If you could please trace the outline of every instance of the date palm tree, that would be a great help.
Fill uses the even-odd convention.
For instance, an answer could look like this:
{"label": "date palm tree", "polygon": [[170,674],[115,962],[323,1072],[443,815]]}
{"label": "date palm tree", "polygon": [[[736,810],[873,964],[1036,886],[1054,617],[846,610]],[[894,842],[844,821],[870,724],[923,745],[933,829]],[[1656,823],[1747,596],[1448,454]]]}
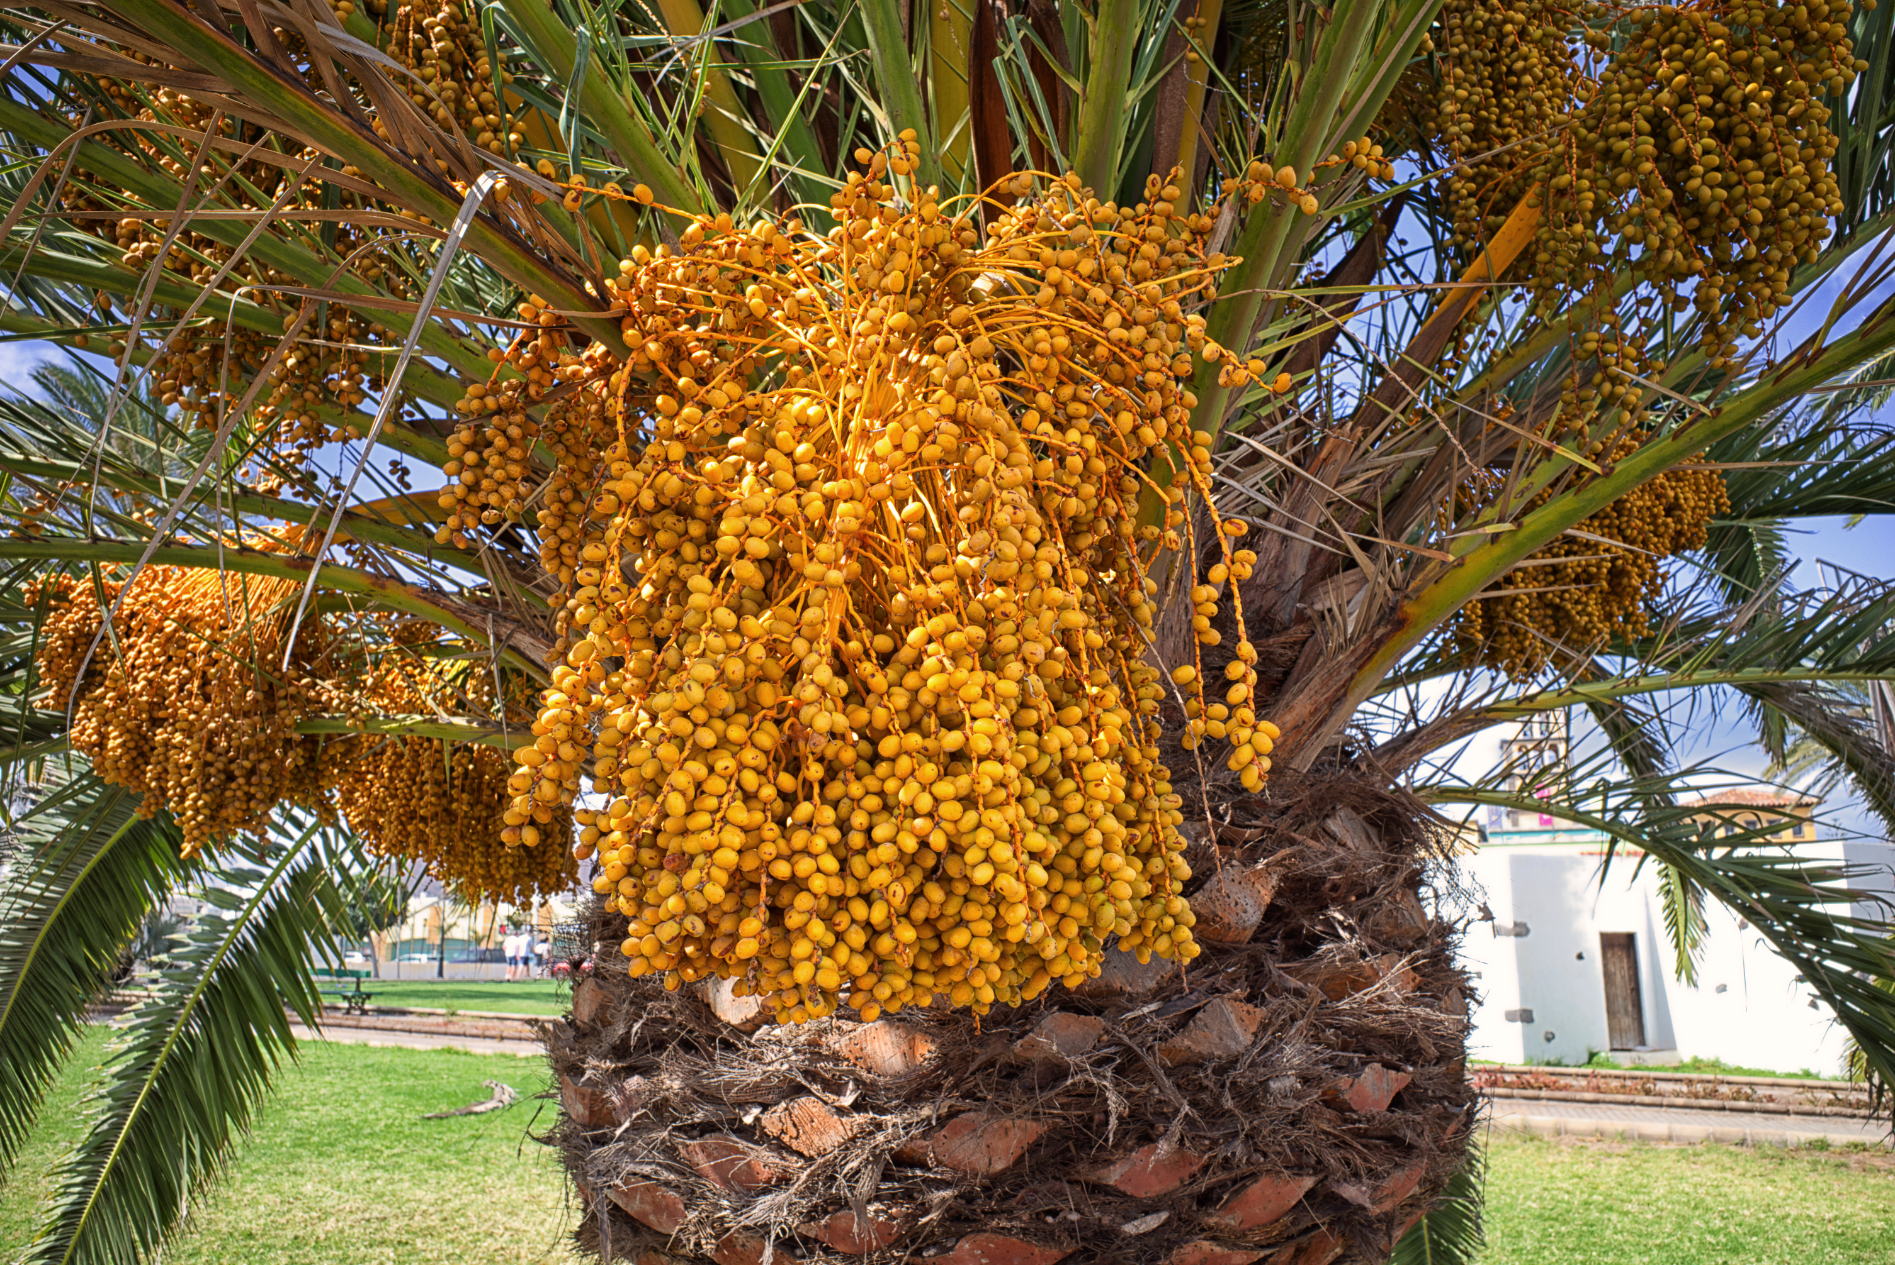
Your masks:
{"label": "date palm tree", "polygon": [[[5,11],[6,333],[78,349],[109,378],[9,402],[0,418],[13,769],[46,786],[0,900],[0,1157],[13,1155],[117,945],[180,884],[225,893],[104,1075],[96,1115],[28,1261],[127,1261],[156,1253],[224,1162],[315,995],[307,972],[364,867],[335,826],[399,856],[449,811],[494,830],[422,858],[445,877],[484,883],[520,853],[586,861],[596,968],[551,1045],[587,1247],[747,1262],[779,1252],[1316,1264],[1465,1248],[1473,1097],[1462,1073],[1469,985],[1452,961],[1451,805],[1526,805],[1594,826],[1665,866],[1674,939],[1687,966],[1706,898],[1737,907],[1831,1004],[1878,1081],[1895,1068],[1886,930],[1845,916],[1848,876],[1690,827],[1670,702],[1721,698],[1819,742],[1887,816],[1894,756],[1845,700],[1892,674],[1888,591],[1800,592],[1787,582],[1781,533],[1798,517],[1886,511],[1891,437],[1867,410],[1895,347],[1882,281],[1891,207],[1889,9],[1753,2],[1642,9],[1452,0],[1225,5],[1218,0],[860,0],[856,3],[301,0],[42,2]],[[1562,708],[1589,716],[1606,746],[1598,777],[1463,779],[1442,756],[1472,734]],[[934,796],[971,805],[981,856],[947,848]],[[481,750],[520,753],[510,776],[481,773]]]}

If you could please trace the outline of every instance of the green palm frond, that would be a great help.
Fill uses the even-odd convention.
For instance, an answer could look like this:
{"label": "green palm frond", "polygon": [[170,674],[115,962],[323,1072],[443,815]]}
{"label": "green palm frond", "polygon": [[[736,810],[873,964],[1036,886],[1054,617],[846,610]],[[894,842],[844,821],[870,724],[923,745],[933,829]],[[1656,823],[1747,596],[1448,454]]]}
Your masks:
{"label": "green palm frond", "polygon": [[[1795,728],[1784,714],[1773,709],[1759,709],[1759,744],[1771,757],[1765,773],[1774,780],[1787,783],[1807,783],[1812,795],[1826,798],[1841,784],[1849,772],[1832,751],[1807,733]],[[1869,687],[1854,683],[1833,686],[1830,691],[1832,706],[1856,719],[1872,717],[1873,709]]]}
{"label": "green palm frond", "polygon": [[1844,777],[1887,830],[1895,831],[1895,750],[1890,749],[1866,709],[1841,690],[1807,682],[1790,682],[1749,684],[1742,691],[1758,712],[1760,728],[1778,725],[1799,735],[1808,745],[1811,755],[1820,750],[1832,784]]}
{"label": "green palm frond", "polygon": [[1668,862],[1660,862],[1658,868],[1658,884],[1663,922],[1674,957],[1673,972],[1677,979],[1695,987],[1698,982],[1697,965],[1710,932],[1705,917],[1705,892],[1687,872]]}
{"label": "green palm frond", "polygon": [[[17,505],[66,481],[85,480],[94,491],[93,515],[128,537],[149,530],[133,514],[140,509],[175,508],[174,535],[187,539],[215,539],[232,511],[289,522],[307,522],[318,517],[323,506],[303,490],[268,496],[237,479],[230,465],[249,454],[239,451],[220,459],[206,477],[213,494],[188,479],[205,454],[208,437],[175,435],[142,439],[119,430],[116,443],[100,452],[95,447],[105,410],[102,385],[84,364],[43,366],[74,386],[48,398],[0,397],[0,471],[13,477],[10,492]],[[411,520],[427,511],[422,498],[404,498],[400,513],[365,514],[358,510],[345,514],[344,525],[350,536],[411,556],[434,552],[440,560],[476,572],[481,562],[459,550],[439,549]],[[84,531],[75,508],[69,505],[39,520],[46,528]]]}
{"label": "green palm frond", "polygon": [[38,640],[37,623],[42,612],[22,598],[21,587],[31,579],[36,569],[31,563],[15,562],[0,564],[0,800],[9,801],[34,772],[34,761],[65,750],[65,717],[61,715],[32,706],[35,677],[34,656]]}
{"label": "green palm frond", "polygon": [[[1895,676],[1895,640],[1881,634],[1895,614],[1895,592],[1860,587],[1843,592],[1775,590],[1728,605],[1713,591],[1692,590],[1693,606],[1638,642],[1603,647],[1598,654],[1568,661],[1565,677],[1548,682],[1493,683],[1464,701],[1459,694],[1437,714],[1408,725],[1376,755],[1396,768],[1410,767],[1434,751],[1491,725],[1570,707],[1586,707],[1631,771],[1649,778],[1659,773],[1681,740],[1662,709],[1634,707],[1637,700],[1683,699],[1694,692],[1728,690],[1737,698],[1784,699],[1786,707],[1804,709],[1813,725],[1836,732],[1836,750],[1850,752],[1870,774],[1878,767],[1873,736],[1847,720],[1847,712],[1824,712],[1829,690]],[[1465,671],[1457,650],[1445,643],[1418,657],[1384,687],[1386,698]]]}
{"label": "green palm frond", "polygon": [[[1645,806],[1647,813],[1675,806],[1666,773],[1671,745],[1651,709],[1635,706],[1626,698],[1588,700],[1586,708],[1604,736],[1609,749],[1639,788],[1650,788],[1655,798]],[[1697,966],[1708,932],[1704,917],[1704,892],[1676,866],[1658,862],[1657,882],[1664,925],[1673,951],[1675,976],[1690,985],[1697,983]]]}
{"label": "green palm frond", "polygon": [[1450,1176],[1441,1200],[1425,1214],[1398,1240],[1386,1265],[1475,1265],[1486,1245],[1482,1221],[1485,1193],[1486,1170],[1485,1153],[1478,1145],[1471,1149],[1464,1165]]}
{"label": "green palm frond", "polygon": [[1858,5],[1849,27],[1857,56],[1869,63],[1869,70],[1859,78],[1859,88],[1843,100],[1829,100],[1836,117],[1838,151],[1834,164],[1846,210],[1838,234],[1846,241],[1873,236],[1895,205],[1895,153],[1891,149],[1889,126],[1895,122],[1895,25],[1886,9]]}
{"label": "green palm frond", "polygon": [[[1653,796],[1642,807],[1651,821],[1665,821],[1681,812],[1672,794],[1692,781],[1671,769],[1670,754],[1684,745],[1689,719],[1676,714],[1696,703],[1716,707],[1719,695],[1742,705],[1764,736],[1794,728],[1828,762],[1834,780],[1845,776],[1870,809],[1886,822],[1895,821],[1895,757],[1851,691],[1895,674],[1895,640],[1883,635],[1895,612],[1895,591],[1856,588],[1840,592],[1778,593],[1775,602],[1759,597],[1669,625],[1621,659],[1587,661],[1569,683],[1506,697],[1480,699],[1404,733],[1386,752],[1390,758],[1411,762],[1488,724],[1571,707],[1583,708],[1596,723],[1606,746],[1568,771],[1570,786],[1598,779],[1631,801]],[[1655,853],[1664,918],[1679,977],[1691,982],[1706,930],[1703,918],[1705,888],[1693,871]]]}
{"label": "green palm frond", "polygon": [[[26,579],[49,563],[65,568],[151,559],[156,562],[299,577],[308,575],[308,562],[290,554],[255,552],[252,540],[231,529],[231,516],[325,527],[331,504],[294,487],[269,495],[242,481],[234,467],[252,454],[242,450],[207,461],[208,436],[174,434],[160,442],[100,446],[96,390],[70,407],[58,400],[0,396],[0,513],[20,517],[36,497],[76,483],[90,491],[34,518],[31,529],[0,540],[0,576]],[[360,606],[413,610],[438,623],[457,624],[478,643],[498,632],[515,647],[542,645],[550,613],[529,568],[536,559],[522,546],[493,545],[479,554],[435,545],[428,525],[436,511],[433,497],[390,490],[370,507],[357,503],[339,515],[340,536],[367,555],[368,567],[325,564],[321,579],[329,593],[353,591]],[[0,639],[0,687],[10,661],[24,674],[33,639],[34,614],[17,595],[18,584],[0,595],[0,628],[11,630],[12,640]],[[36,733],[59,725],[51,716],[15,702],[8,711]],[[503,651],[508,668],[544,676],[544,655]],[[175,511],[170,539],[190,542],[152,548],[152,518]],[[497,578],[516,600],[503,609],[493,600]],[[206,466],[206,477],[194,483],[189,477],[196,466]]]}
{"label": "green palm frond", "polygon": [[13,825],[19,848],[0,883],[0,1174],[5,1170],[34,1126],[40,1101],[85,1027],[85,1009],[99,997],[124,948],[146,918],[194,869],[179,859],[180,838],[167,817],[137,818],[135,797],[87,772],[69,772],[61,762],[52,762],[37,792],[42,798]]}
{"label": "green palm frond", "polygon": [[[1886,733],[1874,723],[1866,694],[1895,675],[1895,586],[1853,580],[1836,589],[1784,595],[1781,603],[1753,614],[1747,605],[1738,633],[1713,651],[1735,675],[1730,682],[1755,726],[1759,742],[1777,767],[1789,769],[1792,745],[1800,748],[1799,772],[1814,773],[1827,788],[1847,782],[1886,826],[1895,830],[1895,752]],[[1758,670],[1772,659],[1785,667],[1794,661],[1801,670]]]}
{"label": "green palm frond", "polygon": [[[1856,417],[1834,415],[1835,407],[1851,398],[1851,391],[1839,391],[1788,418],[1732,435],[1707,451],[1707,460],[1725,465],[1725,482],[1731,505],[1729,513],[1713,524],[1704,554],[1708,569],[1722,585],[1728,601],[1746,601],[1787,570],[1786,533],[1799,519],[1864,514],[1895,515],[1895,432]],[[1892,373],[1877,361],[1861,372],[1884,380]]]}
{"label": "green palm frond", "polygon": [[[1407,728],[1378,752],[1378,758],[1406,765],[1489,725],[1568,708],[1582,708],[1596,723],[1604,746],[1589,756],[1575,756],[1563,784],[1574,787],[1595,783],[1640,809],[1651,822],[1669,821],[1682,813],[1674,796],[1697,780],[1672,768],[1672,754],[1684,745],[1695,707],[1742,706],[1763,736],[1794,731],[1827,764],[1831,783],[1843,777],[1883,821],[1895,821],[1895,758],[1854,691],[1895,674],[1895,639],[1883,634],[1895,612],[1895,591],[1859,586],[1843,591],[1757,595],[1738,605],[1709,607],[1696,617],[1675,622],[1621,656],[1582,660],[1566,683],[1516,694],[1480,697]],[[1706,931],[1702,914],[1707,890],[1696,871],[1654,851],[1646,861],[1657,866],[1662,910],[1679,977],[1691,982]]]}
{"label": "green palm frond", "polygon": [[[1845,1060],[1849,1078],[1858,1081],[1866,1080],[1870,1073],[1869,1064],[1861,1046],[1852,1039],[1848,1044],[1845,1053]],[[1895,975],[1877,980],[1877,985],[1885,992],[1895,995]]]}
{"label": "green palm frond", "polygon": [[189,918],[181,913],[162,908],[153,910],[142,923],[125,952],[126,958],[134,962],[141,961],[151,962],[168,955],[173,947],[173,942],[188,926]]}
{"label": "green palm frond", "polygon": [[317,955],[329,945],[344,903],[329,875],[333,860],[320,831],[311,828],[294,837],[268,841],[257,864],[220,865],[197,894],[210,903],[157,972],[152,994],[131,1012],[82,1108],[89,1113],[84,1136],[60,1169],[43,1225],[21,1259],[28,1265],[112,1265],[153,1258],[182,1226],[191,1206],[227,1167],[283,1059],[296,1051],[287,1009],[305,1024],[316,1024],[321,1002],[311,974]]}

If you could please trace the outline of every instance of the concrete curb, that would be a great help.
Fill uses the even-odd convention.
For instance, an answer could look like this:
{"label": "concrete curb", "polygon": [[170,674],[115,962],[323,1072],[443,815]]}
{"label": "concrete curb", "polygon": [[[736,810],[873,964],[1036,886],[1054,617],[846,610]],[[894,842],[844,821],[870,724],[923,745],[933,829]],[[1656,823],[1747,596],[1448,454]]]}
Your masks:
{"label": "concrete curb", "polygon": [[1778,1102],[1687,1098],[1656,1095],[1597,1093],[1562,1090],[1517,1089],[1505,1087],[1480,1087],[1477,1092],[1490,1099],[1521,1100],[1600,1104],[1647,1109],[1667,1109],[1868,1119],[1875,1118],[1870,1110],[1822,1104],[1787,1104]]}
{"label": "concrete curb", "polygon": [[1689,1144],[1718,1143],[1729,1145],[1771,1145],[1791,1147],[1812,1145],[1865,1145],[1889,1148],[1891,1140],[1853,1132],[1767,1127],[1720,1126],[1652,1121],[1619,1121],[1564,1117],[1538,1116],[1508,1113],[1489,1117],[1490,1127],[1497,1131],[1522,1133],[1547,1138],[1566,1136],[1612,1138],[1635,1141]]}
{"label": "concrete curb", "polygon": [[1516,1077],[1537,1076],[1595,1080],[1605,1082],[1617,1079],[1644,1080],[1666,1083],[1693,1083],[1713,1085],[1763,1086],[1806,1091],[1813,1090],[1866,1095],[1866,1086],[1858,1082],[1824,1079],[1745,1076],[1706,1072],[1680,1072],[1651,1068],[1620,1069],[1545,1065],[1521,1065],[1469,1062],[1469,1075],[1494,1075]]}

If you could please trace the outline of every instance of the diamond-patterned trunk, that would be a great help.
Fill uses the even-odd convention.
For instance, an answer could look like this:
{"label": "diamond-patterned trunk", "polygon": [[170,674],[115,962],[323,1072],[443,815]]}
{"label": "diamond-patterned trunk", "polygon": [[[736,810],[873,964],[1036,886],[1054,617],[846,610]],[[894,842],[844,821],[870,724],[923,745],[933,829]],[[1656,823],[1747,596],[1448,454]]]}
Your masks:
{"label": "diamond-patterned trunk", "polygon": [[795,1027],[762,1026],[753,1004],[714,980],[675,993],[619,974],[615,920],[595,919],[598,970],[575,989],[573,1011],[549,1036],[563,1114],[558,1138],[586,1212],[579,1240],[606,1259],[713,1262],[926,1260],[944,1265],[1225,1265],[1375,1262],[1433,1201],[1465,1152],[1474,1101],[1463,1074],[1465,983],[1449,957],[1449,926],[1425,912],[1429,844],[1417,804],[1345,777],[1227,803],[1196,827],[1194,910],[1206,952],[1186,970],[1113,952],[1097,980],[983,1017],[940,1007],[863,1024],[838,1018]]}

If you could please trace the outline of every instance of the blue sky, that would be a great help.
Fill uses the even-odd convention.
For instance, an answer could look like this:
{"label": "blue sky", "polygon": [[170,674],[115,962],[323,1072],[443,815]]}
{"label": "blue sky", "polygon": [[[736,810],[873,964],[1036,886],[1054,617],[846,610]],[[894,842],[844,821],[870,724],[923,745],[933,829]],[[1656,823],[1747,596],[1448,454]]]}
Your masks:
{"label": "blue sky", "polygon": [[0,342],[0,387],[20,389],[26,385],[28,374],[39,364],[58,357],[49,354],[45,346],[35,341],[24,340]]}
{"label": "blue sky", "polygon": [[1799,586],[1808,587],[1819,583],[1815,561],[1819,559],[1882,579],[1895,579],[1895,517],[1868,519],[1851,528],[1843,518],[1805,519],[1789,540],[1792,551],[1803,560],[1792,578]]}

